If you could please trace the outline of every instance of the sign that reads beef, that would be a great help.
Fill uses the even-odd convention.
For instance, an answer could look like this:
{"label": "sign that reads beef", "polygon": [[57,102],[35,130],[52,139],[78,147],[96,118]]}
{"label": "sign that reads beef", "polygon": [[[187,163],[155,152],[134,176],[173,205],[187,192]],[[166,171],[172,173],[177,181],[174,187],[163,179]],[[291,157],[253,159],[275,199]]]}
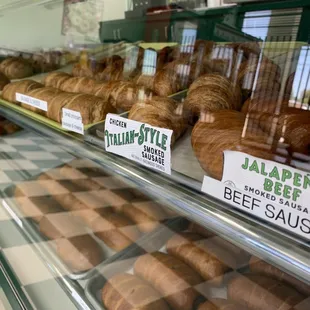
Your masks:
{"label": "sign that reads beef", "polygon": [[[262,159],[241,152],[229,151],[224,151],[225,158],[222,182],[205,177],[202,189],[203,191],[216,197],[239,209],[241,209],[276,225],[291,231],[310,240],[310,173],[305,172],[276,162]],[[214,189],[218,186],[217,190]]]}
{"label": "sign that reads beef", "polygon": [[147,124],[131,120],[112,114],[108,114],[105,123],[105,147],[106,151],[122,156],[137,162],[143,165],[160,171],[171,175],[171,142],[172,130],[161,128],[151,126]]}

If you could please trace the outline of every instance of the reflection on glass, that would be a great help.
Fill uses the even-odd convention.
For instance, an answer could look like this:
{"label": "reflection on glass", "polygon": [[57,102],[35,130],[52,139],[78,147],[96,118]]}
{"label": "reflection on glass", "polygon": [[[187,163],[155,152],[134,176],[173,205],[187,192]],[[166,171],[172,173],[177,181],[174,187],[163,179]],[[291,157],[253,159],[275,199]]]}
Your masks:
{"label": "reflection on glass", "polygon": [[156,72],[157,58],[157,53],[155,50],[147,49],[146,49],[144,53],[144,57],[143,64],[142,73],[145,75],[153,76]]}

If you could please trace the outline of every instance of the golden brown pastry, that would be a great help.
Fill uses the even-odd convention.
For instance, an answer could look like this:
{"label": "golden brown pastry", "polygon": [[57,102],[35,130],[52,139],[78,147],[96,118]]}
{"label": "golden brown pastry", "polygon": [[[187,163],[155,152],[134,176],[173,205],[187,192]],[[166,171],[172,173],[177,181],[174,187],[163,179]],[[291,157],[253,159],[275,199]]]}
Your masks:
{"label": "golden brown pastry", "polygon": [[154,84],[155,74],[151,74],[149,75],[141,73],[142,74],[137,74],[135,78],[134,77],[133,82],[140,86],[144,86],[146,88],[154,91],[153,86]]}
{"label": "golden brown pastry", "polygon": [[47,117],[50,119],[60,123],[62,122],[62,113],[63,115],[62,108],[63,108],[70,102],[74,100],[77,96],[81,96],[75,94],[63,92],[58,92],[51,100],[48,105]]}
{"label": "golden brown pastry", "polygon": [[78,94],[64,106],[64,108],[80,112],[82,119],[83,124],[86,125],[96,123],[100,121],[105,120],[107,114],[115,112],[115,110],[110,104],[110,103],[98,97],[90,95],[84,94]]}
{"label": "golden brown pastry", "polygon": [[158,291],[165,299],[172,309],[187,310],[192,310],[196,299],[199,297],[199,293],[195,290],[195,286],[203,282],[203,279],[193,270],[187,265],[178,259],[170,255],[159,252],[157,252],[150,254],[146,254],[138,258],[134,265],[134,271],[136,275],[144,279]]}
{"label": "golden brown pastry", "polygon": [[146,282],[140,278],[133,275],[127,274],[120,274],[115,276],[108,280],[103,288],[102,293],[102,299],[103,303],[107,310],[168,310],[170,309],[166,303],[162,298],[159,293],[155,290]]}
{"label": "golden brown pastry", "polygon": [[134,104],[130,111],[128,118],[134,120],[149,124],[149,125],[157,127],[165,128],[173,130],[172,143],[181,136],[184,132],[186,128],[186,115],[184,115],[183,110],[178,108],[183,106],[179,106],[177,102],[172,99],[163,97],[157,97],[155,96],[148,100]]}
{"label": "golden brown pastry", "polygon": [[[47,102],[47,107],[49,108],[50,103],[54,98],[55,96],[61,92],[59,89],[58,89],[46,87],[42,88],[34,89],[33,90],[26,92],[27,96],[41,100]],[[31,106],[27,104],[21,103],[21,107],[36,113],[40,115],[47,116],[47,112],[38,108]]]}
{"label": "golden brown pastry", "polygon": [[75,272],[81,272],[89,270],[93,268],[99,264],[102,260],[102,254],[100,248],[93,238],[89,235],[82,235],[69,238],[63,238],[55,240],[57,248],[57,253],[60,258]]}
{"label": "golden brown pastry", "polygon": [[96,84],[93,90],[94,91],[93,95],[102,98],[109,101],[111,93],[113,90],[113,89],[119,85],[119,81],[112,81],[110,82],[100,83]]}
{"label": "golden brown pastry", "polygon": [[185,101],[185,105],[186,109],[190,110],[194,115],[198,115],[202,112],[212,112],[220,110],[231,110],[229,109],[239,110],[241,107],[241,94],[239,86],[235,85],[226,78],[222,76],[215,74],[208,74],[200,77],[190,86],[187,97]]}
{"label": "golden brown pastry", "polygon": [[36,89],[44,87],[45,86],[41,84],[31,80],[23,80],[21,81],[13,82],[6,85],[3,90],[2,93],[2,98],[10,102],[15,104],[20,105],[20,102],[16,101],[16,93],[26,94],[30,91]]}
{"label": "golden brown pastry", "polygon": [[208,250],[208,248],[196,242],[204,238],[196,234],[190,233],[181,233],[175,235],[168,241],[166,245],[167,251],[172,256],[176,257],[188,265],[199,274],[207,281],[211,281],[213,285],[220,285],[226,272],[230,269],[226,266],[211,253]]}
{"label": "golden brown pastry", "polygon": [[119,207],[118,211],[122,213],[136,224],[140,231],[145,232],[150,232],[157,228],[161,224],[159,223],[168,217],[164,210],[161,206],[151,201],[146,202],[138,202],[130,204],[126,204]]}
{"label": "golden brown pastry", "polygon": [[124,81],[120,81],[115,83],[110,93],[109,100],[113,107],[121,110],[126,111],[130,110],[133,105],[138,101],[143,101],[151,97],[151,91],[146,89],[143,87],[138,86],[131,82]]}
{"label": "golden brown pastry", "polygon": [[294,277],[288,274],[258,258],[253,256],[250,261],[250,268],[251,272],[259,274],[264,276],[269,277],[284,283],[291,286],[306,296],[310,296],[310,286],[301,281]]}
{"label": "golden brown pastry", "polygon": [[[264,276],[256,275],[249,275],[245,276],[239,276],[231,280],[228,286],[228,293],[229,299],[243,306],[251,309],[262,310],[268,309],[269,310],[291,310],[305,299],[305,296],[301,294],[292,287],[284,285],[276,280]],[[305,305],[304,310],[309,309]]]}
{"label": "golden brown pastry", "polygon": [[29,217],[37,223],[39,223],[44,216],[53,213],[59,213],[65,211],[61,207],[52,197],[48,196],[28,197],[24,197],[20,193],[20,189],[19,191],[17,187],[17,190],[15,194],[18,205],[25,217]]}
{"label": "golden brown pastry", "polygon": [[238,76],[238,81],[241,88],[251,91],[267,91],[265,90],[274,91],[279,91],[280,87],[279,78],[280,80],[281,72],[279,66],[274,63],[270,60],[266,58],[260,60],[258,56],[250,58],[242,63],[239,69]]}
{"label": "golden brown pastry", "polygon": [[34,74],[34,71],[30,63],[26,60],[20,57],[11,57],[6,59],[0,63],[0,71],[6,75],[9,79],[20,79],[28,77]]}
{"label": "golden brown pastry", "polygon": [[14,123],[12,123],[12,122],[8,120],[5,120],[1,122],[1,128],[4,130],[5,134],[12,134],[21,130],[22,128]]}
{"label": "golden brown pastry", "polygon": [[243,152],[260,158],[272,160],[274,157],[272,153],[264,148],[266,141],[266,137],[260,129],[253,132],[250,129],[247,133],[246,138],[243,138],[243,134],[245,123],[245,115],[239,112],[228,110],[205,114],[195,126],[192,133],[192,146],[199,162],[203,169],[212,177],[221,180],[223,172],[224,156],[223,151],[230,150]]}
{"label": "golden brown pastry", "polygon": [[96,182],[89,178],[85,175],[85,178],[77,178],[76,176],[78,175],[79,171],[69,165],[63,165],[60,169],[60,174],[64,176],[63,177],[67,179],[77,187],[82,189],[83,190],[87,190],[91,191],[100,190],[101,186]]}
{"label": "golden brown pastry", "polygon": [[112,58],[108,59],[107,60],[107,65],[104,69],[104,70],[99,72],[95,74],[94,78],[99,81],[105,82],[112,81],[121,80],[123,76],[124,62],[124,61],[120,56],[116,55],[112,56]]}
{"label": "golden brown pastry", "polygon": [[247,308],[241,306],[227,300],[221,299],[211,299],[207,301],[199,306],[197,310],[246,310]]}
{"label": "golden brown pastry", "polygon": [[260,117],[260,125],[266,133],[270,134],[273,124],[277,124],[276,131],[276,137],[279,141],[282,138],[284,142],[289,145],[289,152],[294,154],[294,152],[303,154],[308,155],[310,154],[310,111],[306,111],[299,109],[289,108],[284,112],[279,115],[280,116],[263,114]]}
{"label": "golden brown pastry", "polygon": [[94,94],[94,90],[98,83],[93,79],[85,77],[71,77],[63,82],[59,87],[62,90],[67,92],[76,93],[80,93],[93,95]]}
{"label": "golden brown pastry", "polygon": [[62,72],[51,72],[45,77],[44,81],[44,85],[47,87],[60,88],[63,83],[67,80],[72,78],[73,77],[69,74]]}
{"label": "golden brown pastry", "polygon": [[214,236],[214,233],[213,233],[207,229],[201,226],[200,225],[193,222],[191,222],[189,226],[188,230],[192,232],[200,235],[206,238],[210,238],[210,237]]}
{"label": "golden brown pastry", "polygon": [[5,86],[6,85],[10,83],[10,81],[6,75],[0,72],[0,91],[2,91]]}
{"label": "golden brown pastry", "polygon": [[104,60],[94,61],[96,60],[88,60],[87,64],[85,65],[81,65],[80,63],[76,63],[73,67],[72,71],[72,75],[76,77],[82,77],[95,78],[96,74],[103,71],[107,65],[105,58]]}
{"label": "golden brown pastry", "polygon": [[133,222],[124,216],[120,214],[115,212],[110,208],[102,208],[96,210],[100,216],[91,223],[91,227],[96,236],[105,242],[107,246],[116,251],[120,251],[124,249],[130,245],[137,240],[140,235],[139,231]]}
{"label": "golden brown pastry", "polygon": [[178,92],[181,88],[178,77],[177,71],[168,69],[162,69],[164,70],[159,70],[155,75],[153,83],[153,87],[151,89],[159,96],[163,96],[163,97],[171,95]]}

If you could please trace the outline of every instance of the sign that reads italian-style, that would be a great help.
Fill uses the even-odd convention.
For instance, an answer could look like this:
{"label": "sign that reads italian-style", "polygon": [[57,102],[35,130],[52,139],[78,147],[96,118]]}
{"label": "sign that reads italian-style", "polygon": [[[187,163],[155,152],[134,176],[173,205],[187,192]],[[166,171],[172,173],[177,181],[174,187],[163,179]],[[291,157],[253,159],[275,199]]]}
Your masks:
{"label": "sign that reads italian-style", "polygon": [[[222,183],[205,176],[202,191],[210,194],[238,208],[250,213],[274,224],[310,239],[310,173],[305,172],[279,163],[254,157],[244,153],[231,151],[224,152],[225,157]],[[214,190],[214,182],[218,183],[218,190]]]}
{"label": "sign that reads italian-style", "polygon": [[108,114],[105,123],[105,147],[106,151],[117,154],[137,162],[143,165],[160,171],[171,175],[171,142],[172,130],[161,128],[151,126],[147,124],[131,120],[112,114]]}

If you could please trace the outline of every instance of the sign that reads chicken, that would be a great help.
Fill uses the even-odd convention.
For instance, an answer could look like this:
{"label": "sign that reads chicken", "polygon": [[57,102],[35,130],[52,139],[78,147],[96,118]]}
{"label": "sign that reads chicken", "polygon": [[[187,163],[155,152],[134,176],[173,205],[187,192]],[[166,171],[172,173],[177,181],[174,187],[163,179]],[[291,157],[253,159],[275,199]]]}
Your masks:
{"label": "sign that reads chicken", "polygon": [[168,174],[171,174],[171,142],[172,130],[161,128],[151,126],[147,124],[131,120],[112,114],[108,114],[105,123],[105,147],[106,151],[113,153],[137,162],[143,165]]}

